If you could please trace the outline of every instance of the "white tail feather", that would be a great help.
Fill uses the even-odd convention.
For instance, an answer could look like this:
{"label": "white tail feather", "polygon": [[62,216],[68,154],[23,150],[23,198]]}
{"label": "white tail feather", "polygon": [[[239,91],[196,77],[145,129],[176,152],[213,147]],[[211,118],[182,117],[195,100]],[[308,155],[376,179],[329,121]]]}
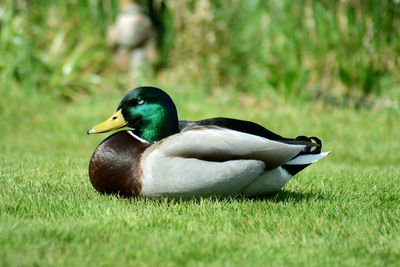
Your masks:
{"label": "white tail feather", "polygon": [[319,154],[315,154],[301,155],[285,163],[287,165],[301,165],[310,164],[315,162],[326,156],[330,153],[330,151],[328,152],[323,152]]}

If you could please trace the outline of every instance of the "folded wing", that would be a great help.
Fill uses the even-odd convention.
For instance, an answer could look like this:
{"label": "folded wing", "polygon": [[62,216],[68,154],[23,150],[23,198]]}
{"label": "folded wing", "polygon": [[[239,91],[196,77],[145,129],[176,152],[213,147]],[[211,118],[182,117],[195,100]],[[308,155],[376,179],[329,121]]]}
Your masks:
{"label": "folded wing", "polygon": [[208,126],[210,127],[195,127],[164,139],[158,145],[160,150],[164,152],[167,156],[187,158],[193,158],[208,161],[212,161],[221,162],[230,160],[247,159],[251,159],[264,161],[266,170],[275,168],[290,160],[307,146],[303,144],[289,144],[271,140],[261,137],[233,130],[223,128]]}

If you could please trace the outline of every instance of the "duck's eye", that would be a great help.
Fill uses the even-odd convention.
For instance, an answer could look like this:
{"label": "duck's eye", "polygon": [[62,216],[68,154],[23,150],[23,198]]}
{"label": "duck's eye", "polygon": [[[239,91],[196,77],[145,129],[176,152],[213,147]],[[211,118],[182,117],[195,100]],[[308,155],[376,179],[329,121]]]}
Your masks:
{"label": "duck's eye", "polygon": [[144,103],[144,100],[138,100],[137,104],[141,105],[142,104]]}
{"label": "duck's eye", "polygon": [[114,120],[118,118],[116,117],[115,115],[112,119]]}

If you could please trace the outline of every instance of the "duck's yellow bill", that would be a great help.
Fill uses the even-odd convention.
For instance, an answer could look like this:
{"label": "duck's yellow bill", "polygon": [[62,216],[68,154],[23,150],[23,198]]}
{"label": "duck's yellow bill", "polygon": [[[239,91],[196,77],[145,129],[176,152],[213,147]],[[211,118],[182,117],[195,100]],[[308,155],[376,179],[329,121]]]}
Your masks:
{"label": "duck's yellow bill", "polygon": [[91,134],[102,133],[117,129],[127,125],[127,124],[126,120],[122,117],[121,109],[120,109],[109,118],[103,122],[91,128],[87,131],[87,134]]}

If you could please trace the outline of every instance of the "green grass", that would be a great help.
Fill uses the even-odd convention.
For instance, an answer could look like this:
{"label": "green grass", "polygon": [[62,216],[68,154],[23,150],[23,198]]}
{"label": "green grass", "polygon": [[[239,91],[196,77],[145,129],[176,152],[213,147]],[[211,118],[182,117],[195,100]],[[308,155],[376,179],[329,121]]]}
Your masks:
{"label": "green grass", "polygon": [[319,136],[324,141],[324,150],[331,150],[332,154],[294,177],[278,195],[263,199],[254,199],[171,201],[136,198],[126,199],[98,194],[91,186],[87,172],[89,158],[95,147],[106,135],[86,136],[85,130],[108,116],[119,102],[120,95],[100,96],[68,104],[49,97],[35,96],[25,99],[15,96],[13,101],[2,114],[0,138],[0,266],[41,265],[69,266],[73,265],[108,266],[119,264],[132,265],[253,265],[257,266],[274,265],[317,266],[326,265],[369,266],[396,265],[400,259],[400,219],[399,214],[400,192],[400,145],[398,137],[399,114],[390,110],[371,111],[346,109],[329,111],[318,105],[312,105],[295,108],[286,106],[255,107],[247,108],[236,102],[236,98],[219,99],[220,105],[214,105],[215,98],[189,92],[181,93],[168,89],[176,102],[181,119],[194,119],[222,115],[256,121],[281,134],[291,136],[302,134]]}

